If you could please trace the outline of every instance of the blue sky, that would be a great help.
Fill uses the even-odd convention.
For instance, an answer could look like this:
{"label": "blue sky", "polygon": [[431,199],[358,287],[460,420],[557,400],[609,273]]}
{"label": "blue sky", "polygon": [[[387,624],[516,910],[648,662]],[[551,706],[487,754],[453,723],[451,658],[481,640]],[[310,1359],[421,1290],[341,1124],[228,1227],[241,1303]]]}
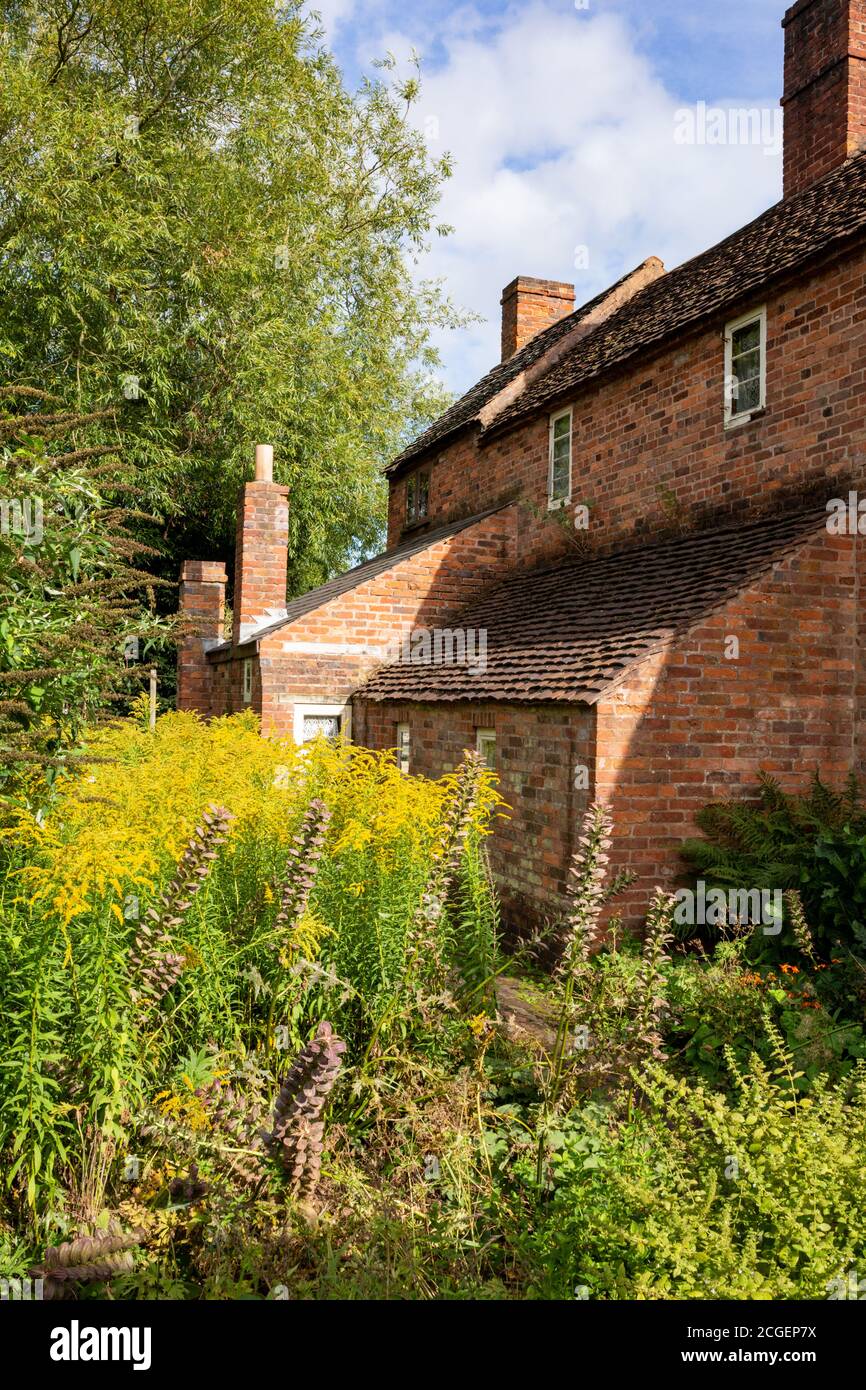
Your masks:
{"label": "blue sky", "polygon": [[[371,70],[375,58],[390,50],[403,65],[413,48],[421,59],[423,88],[414,118],[436,154],[449,150],[457,167],[443,197],[441,216],[455,232],[434,246],[420,271],[441,280],[454,302],[483,321],[437,338],[447,387],[462,392],[499,357],[500,289],[518,273],[574,282],[579,304],[652,254],[670,268],[716,242],[778,199],[782,191],[778,99],[782,89],[782,0],[525,0],[517,5],[488,0],[475,4],[427,0],[317,0],[328,39],[350,85]],[[731,113],[760,112],[760,128]],[[715,133],[701,141],[690,133],[711,130]],[[703,124],[696,104],[706,104]]]}

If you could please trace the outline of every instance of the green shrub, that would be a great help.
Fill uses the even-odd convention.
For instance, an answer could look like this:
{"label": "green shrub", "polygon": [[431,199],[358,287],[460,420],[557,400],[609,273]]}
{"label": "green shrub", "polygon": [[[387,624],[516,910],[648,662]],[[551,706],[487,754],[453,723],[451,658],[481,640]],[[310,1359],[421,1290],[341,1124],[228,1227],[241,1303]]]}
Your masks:
{"label": "green shrub", "polygon": [[[852,775],[843,791],[835,793],[814,774],[809,792],[800,796],[785,794],[774,779],[761,772],[759,803],[715,802],[705,807],[697,819],[707,838],[686,840],[681,850],[688,864],[711,886],[725,888],[799,890],[817,948],[826,958],[838,940],[861,951],[866,949],[866,813],[856,779]],[[755,934],[755,949],[775,956],[791,947],[795,939],[789,912],[781,936]]]}
{"label": "green shrub", "polygon": [[793,1067],[776,1035],[777,1064],[772,1072],[755,1056],[743,1071],[729,1055],[734,1094],[717,1093],[651,1064],[638,1082],[646,1108],[625,1125],[609,1108],[591,1105],[575,1113],[565,1126],[565,1142],[554,1160],[556,1188],[548,1220],[539,1234],[538,1250],[547,1272],[544,1294],[568,1298],[581,1286],[589,1297],[612,1299],[821,1299],[829,1297],[835,1281],[866,1262],[866,1185],[863,1180],[863,1154],[866,1143],[866,1066],[859,1064],[849,1092],[818,1079],[808,1097],[798,1095]]}

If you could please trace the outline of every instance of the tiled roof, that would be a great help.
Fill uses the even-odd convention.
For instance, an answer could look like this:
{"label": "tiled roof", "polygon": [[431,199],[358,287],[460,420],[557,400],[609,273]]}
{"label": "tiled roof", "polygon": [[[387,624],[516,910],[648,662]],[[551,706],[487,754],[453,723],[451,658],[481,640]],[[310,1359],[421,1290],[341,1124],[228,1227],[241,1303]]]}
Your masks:
{"label": "tiled roof", "polygon": [[465,425],[476,421],[481,408],[521,373],[531,366],[562,338],[572,331],[579,322],[595,310],[635,272],[630,272],[573,312],[541,332],[510,358],[498,364],[457,401],[388,466],[385,472],[390,473],[398,469],[401,464],[439,443]]}
{"label": "tiled roof", "polygon": [[509,579],[453,621],[453,627],[487,633],[486,665],[473,670],[469,665],[394,663],[375,672],[358,694],[371,699],[408,701],[495,700],[518,702],[546,701],[594,703],[617,682],[621,674],[735,596],[826,524],[826,511],[813,508],[806,512],[678,537],[602,558],[522,574]]}
{"label": "tiled roof", "polygon": [[[391,550],[384,552],[341,574],[289,602],[284,616],[256,630],[241,645],[256,642],[362,584],[437,543],[446,540],[509,505],[505,503],[417,535]],[[210,649],[210,654],[224,652],[232,647],[230,642],[223,642]]]}
{"label": "tiled roof", "polygon": [[[556,364],[493,418],[482,437],[565,397],[586,382],[695,323],[758,292],[767,283],[843,242],[866,227],[866,154],[851,159],[795,197],[780,202],[722,242],[650,283],[584,338]],[[394,468],[441,442],[457,428],[478,422],[479,410],[505,385],[500,366],[486,376],[394,461]],[[555,330],[562,334],[575,324],[572,315],[533,340],[522,352],[502,367],[520,369],[528,363],[517,361],[534,348],[538,355],[552,343]],[[584,315],[592,305],[577,312]]]}

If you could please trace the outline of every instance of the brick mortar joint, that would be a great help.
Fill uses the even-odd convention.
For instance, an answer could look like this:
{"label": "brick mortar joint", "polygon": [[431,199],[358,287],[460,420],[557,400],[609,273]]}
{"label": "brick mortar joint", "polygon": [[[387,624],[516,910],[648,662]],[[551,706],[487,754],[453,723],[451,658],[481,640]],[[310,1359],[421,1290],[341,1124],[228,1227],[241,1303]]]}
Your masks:
{"label": "brick mortar joint", "polygon": [[821,68],[818,72],[792,91],[784,93],[780,100],[780,104],[783,108],[812,87],[816,86],[822,79],[846,62],[854,61],[859,62],[866,62],[866,55],[847,49],[846,52],[832,59]]}

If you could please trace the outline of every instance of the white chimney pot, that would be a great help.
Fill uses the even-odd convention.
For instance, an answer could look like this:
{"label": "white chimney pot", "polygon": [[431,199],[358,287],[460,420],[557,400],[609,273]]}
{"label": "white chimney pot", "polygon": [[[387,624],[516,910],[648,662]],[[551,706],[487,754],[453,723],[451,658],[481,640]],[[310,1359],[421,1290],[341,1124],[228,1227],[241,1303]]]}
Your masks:
{"label": "white chimney pot", "polygon": [[273,482],[273,446],[268,444],[256,444],[255,449],[255,481],[260,482]]}

